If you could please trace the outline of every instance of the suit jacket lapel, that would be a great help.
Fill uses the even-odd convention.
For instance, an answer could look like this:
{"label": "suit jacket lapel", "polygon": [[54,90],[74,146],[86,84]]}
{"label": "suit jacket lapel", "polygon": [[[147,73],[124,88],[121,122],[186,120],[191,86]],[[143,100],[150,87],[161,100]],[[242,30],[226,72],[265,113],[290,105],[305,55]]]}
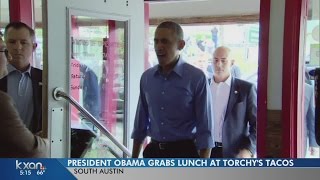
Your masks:
{"label": "suit jacket lapel", "polygon": [[7,76],[3,77],[0,81],[0,90],[3,90],[1,91],[7,92]]}
{"label": "suit jacket lapel", "polygon": [[31,69],[31,77],[32,83],[33,93],[34,105],[35,109],[33,110],[37,111],[37,109],[36,109],[38,106],[38,95],[40,94],[39,89],[39,81],[36,79],[38,78],[37,75],[36,75],[34,70],[32,66]]}
{"label": "suit jacket lapel", "polygon": [[31,76],[33,92],[33,96],[34,112],[33,116],[35,123],[33,124],[32,131],[35,133],[41,130],[42,124],[42,111],[38,108],[42,108],[41,104],[42,100],[42,84],[39,83],[42,83],[42,79],[41,74],[39,74],[32,66],[31,68]]}
{"label": "suit jacket lapel", "polygon": [[239,94],[239,92],[237,82],[233,76],[231,80],[231,84],[229,98],[227,106],[227,108],[225,116],[225,120],[226,120],[228,116],[231,113],[231,109],[232,111],[234,105],[236,104]]}

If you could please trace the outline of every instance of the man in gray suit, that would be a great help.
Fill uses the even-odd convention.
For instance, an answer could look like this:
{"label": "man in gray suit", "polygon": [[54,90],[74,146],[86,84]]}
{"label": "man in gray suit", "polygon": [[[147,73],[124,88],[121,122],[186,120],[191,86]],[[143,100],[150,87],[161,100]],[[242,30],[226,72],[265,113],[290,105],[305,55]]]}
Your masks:
{"label": "man in gray suit", "polygon": [[0,91],[0,125],[1,129],[0,134],[0,142],[1,146],[0,151],[0,158],[45,158],[49,157],[49,144],[48,140],[35,135],[25,126],[20,117],[14,105],[12,98],[2,91]]}
{"label": "man in gray suit", "polygon": [[232,62],[230,58],[230,49],[226,47],[222,46],[216,49],[213,55],[213,61],[214,73],[211,85],[211,89],[213,101],[214,119],[214,131],[215,146],[212,150],[211,155],[212,158],[222,158],[220,157],[229,158],[248,158],[253,157],[256,152],[256,125],[257,103],[257,98],[256,89],[254,85],[248,82],[232,77],[231,70]]}

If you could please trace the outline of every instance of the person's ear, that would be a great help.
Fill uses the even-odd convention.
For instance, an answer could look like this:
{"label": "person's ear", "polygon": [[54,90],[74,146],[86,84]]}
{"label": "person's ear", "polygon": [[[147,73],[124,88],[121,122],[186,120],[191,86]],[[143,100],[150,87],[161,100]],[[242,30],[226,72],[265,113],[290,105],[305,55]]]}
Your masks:
{"label": "person's ear", "polygon": [[33,50],[34,52],[37,47],[37,43],[35,41],[33,44]]}
{"label": "person's ear", "polygon": [[233,58],[231,61],[231,65],[234,65],[235,61]]}
{"label": "person's ear", "polygon": [[12,61],[12,57],[8,50],[6,50],[5,53],[8,63],[10,61]]}
{"label": "person's ear", "polygon": [[179,40],[178,45],[178,50],[182,50],[183,49],[185,45],[185,41],[183,40]]}

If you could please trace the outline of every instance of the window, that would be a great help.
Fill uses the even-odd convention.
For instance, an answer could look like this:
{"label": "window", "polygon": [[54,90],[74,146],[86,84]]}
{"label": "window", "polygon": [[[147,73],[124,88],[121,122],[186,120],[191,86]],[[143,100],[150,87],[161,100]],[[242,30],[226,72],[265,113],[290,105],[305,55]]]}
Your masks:
{"label": "window", "polygon": [[1,0],[0,3],[0,30],[2,33],[3,35],[4,31],[4,27],[9,23],[9,1],[7,0]]}
{"label": "window", "polygon": [[37,47],[35,51],[33,61],[32,63],[34,67],[41,69],[43,69],[43,50],[44,52],[43,45],[43,35],[42,10],[42,0],[34,0],[34,7],[33,12],[34,10],[35,28],[35,33],[36,37]]}
{"label": "window", "polygon": [[[125,93],[125,63],[126,59],[125,48],[126,41],[125,36],[126,21],[122,21],[106,20],[94,17],[80,16],[72,16],[71,48],[71,53],[70,72],[71,70],[70,85],[71,95],[91,114],[122,143],[124,143],[125,107]],[[116,147],[111,143],[109,138],[100,133],[99,130],[73,107],[71,109],[71,126],[72,130],[77,129],[89,129],[99,135],[92,142],[92,146],[80,157],[114,157],[115,153],[117,158],[122,152],[116,151]],[[76,136],[71,136],[77,139],[71,138],[71,157],[78,157],[72,152],[77,152],[77,146],[78,140]]]}
{"label": "window", "polygon": [[[258,54],[259,40],[259,24],[256,23],[246,24],[239,24],[217,25],[199,25],[195,24],[187,25],[182,25],[184,32],[184,38],[187,44],[181,52],[183,58],[189,63],[201,69],[206,73],[208,77],[212,77],[213,73],[212,62],[212,56],[216,47],[223,45],[229,47],[231,50],[231,55],[234,60],[236,65],[240,68],[241,74],[241,79],[244,79],[257,85]],[[153,66],[158,63],[154,50],[153,43],[155,26],[150,27],[149,50],[149,62],[151,66]]]}

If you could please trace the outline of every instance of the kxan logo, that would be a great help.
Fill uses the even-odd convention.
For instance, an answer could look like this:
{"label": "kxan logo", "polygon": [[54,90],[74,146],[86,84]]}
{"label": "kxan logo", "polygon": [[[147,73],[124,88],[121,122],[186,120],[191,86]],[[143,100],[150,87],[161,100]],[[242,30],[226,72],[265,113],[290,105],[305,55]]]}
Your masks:
{"label": "kxan logo", "polygon": [[35,170],[34,174],[35,172],[38,175],[43,175],[46,169],[46,167],[40,162],[19,162],[19,160],[16,160],[16,169],[19,170],[20,170],[20,175],[32,175],[32,170]]}

